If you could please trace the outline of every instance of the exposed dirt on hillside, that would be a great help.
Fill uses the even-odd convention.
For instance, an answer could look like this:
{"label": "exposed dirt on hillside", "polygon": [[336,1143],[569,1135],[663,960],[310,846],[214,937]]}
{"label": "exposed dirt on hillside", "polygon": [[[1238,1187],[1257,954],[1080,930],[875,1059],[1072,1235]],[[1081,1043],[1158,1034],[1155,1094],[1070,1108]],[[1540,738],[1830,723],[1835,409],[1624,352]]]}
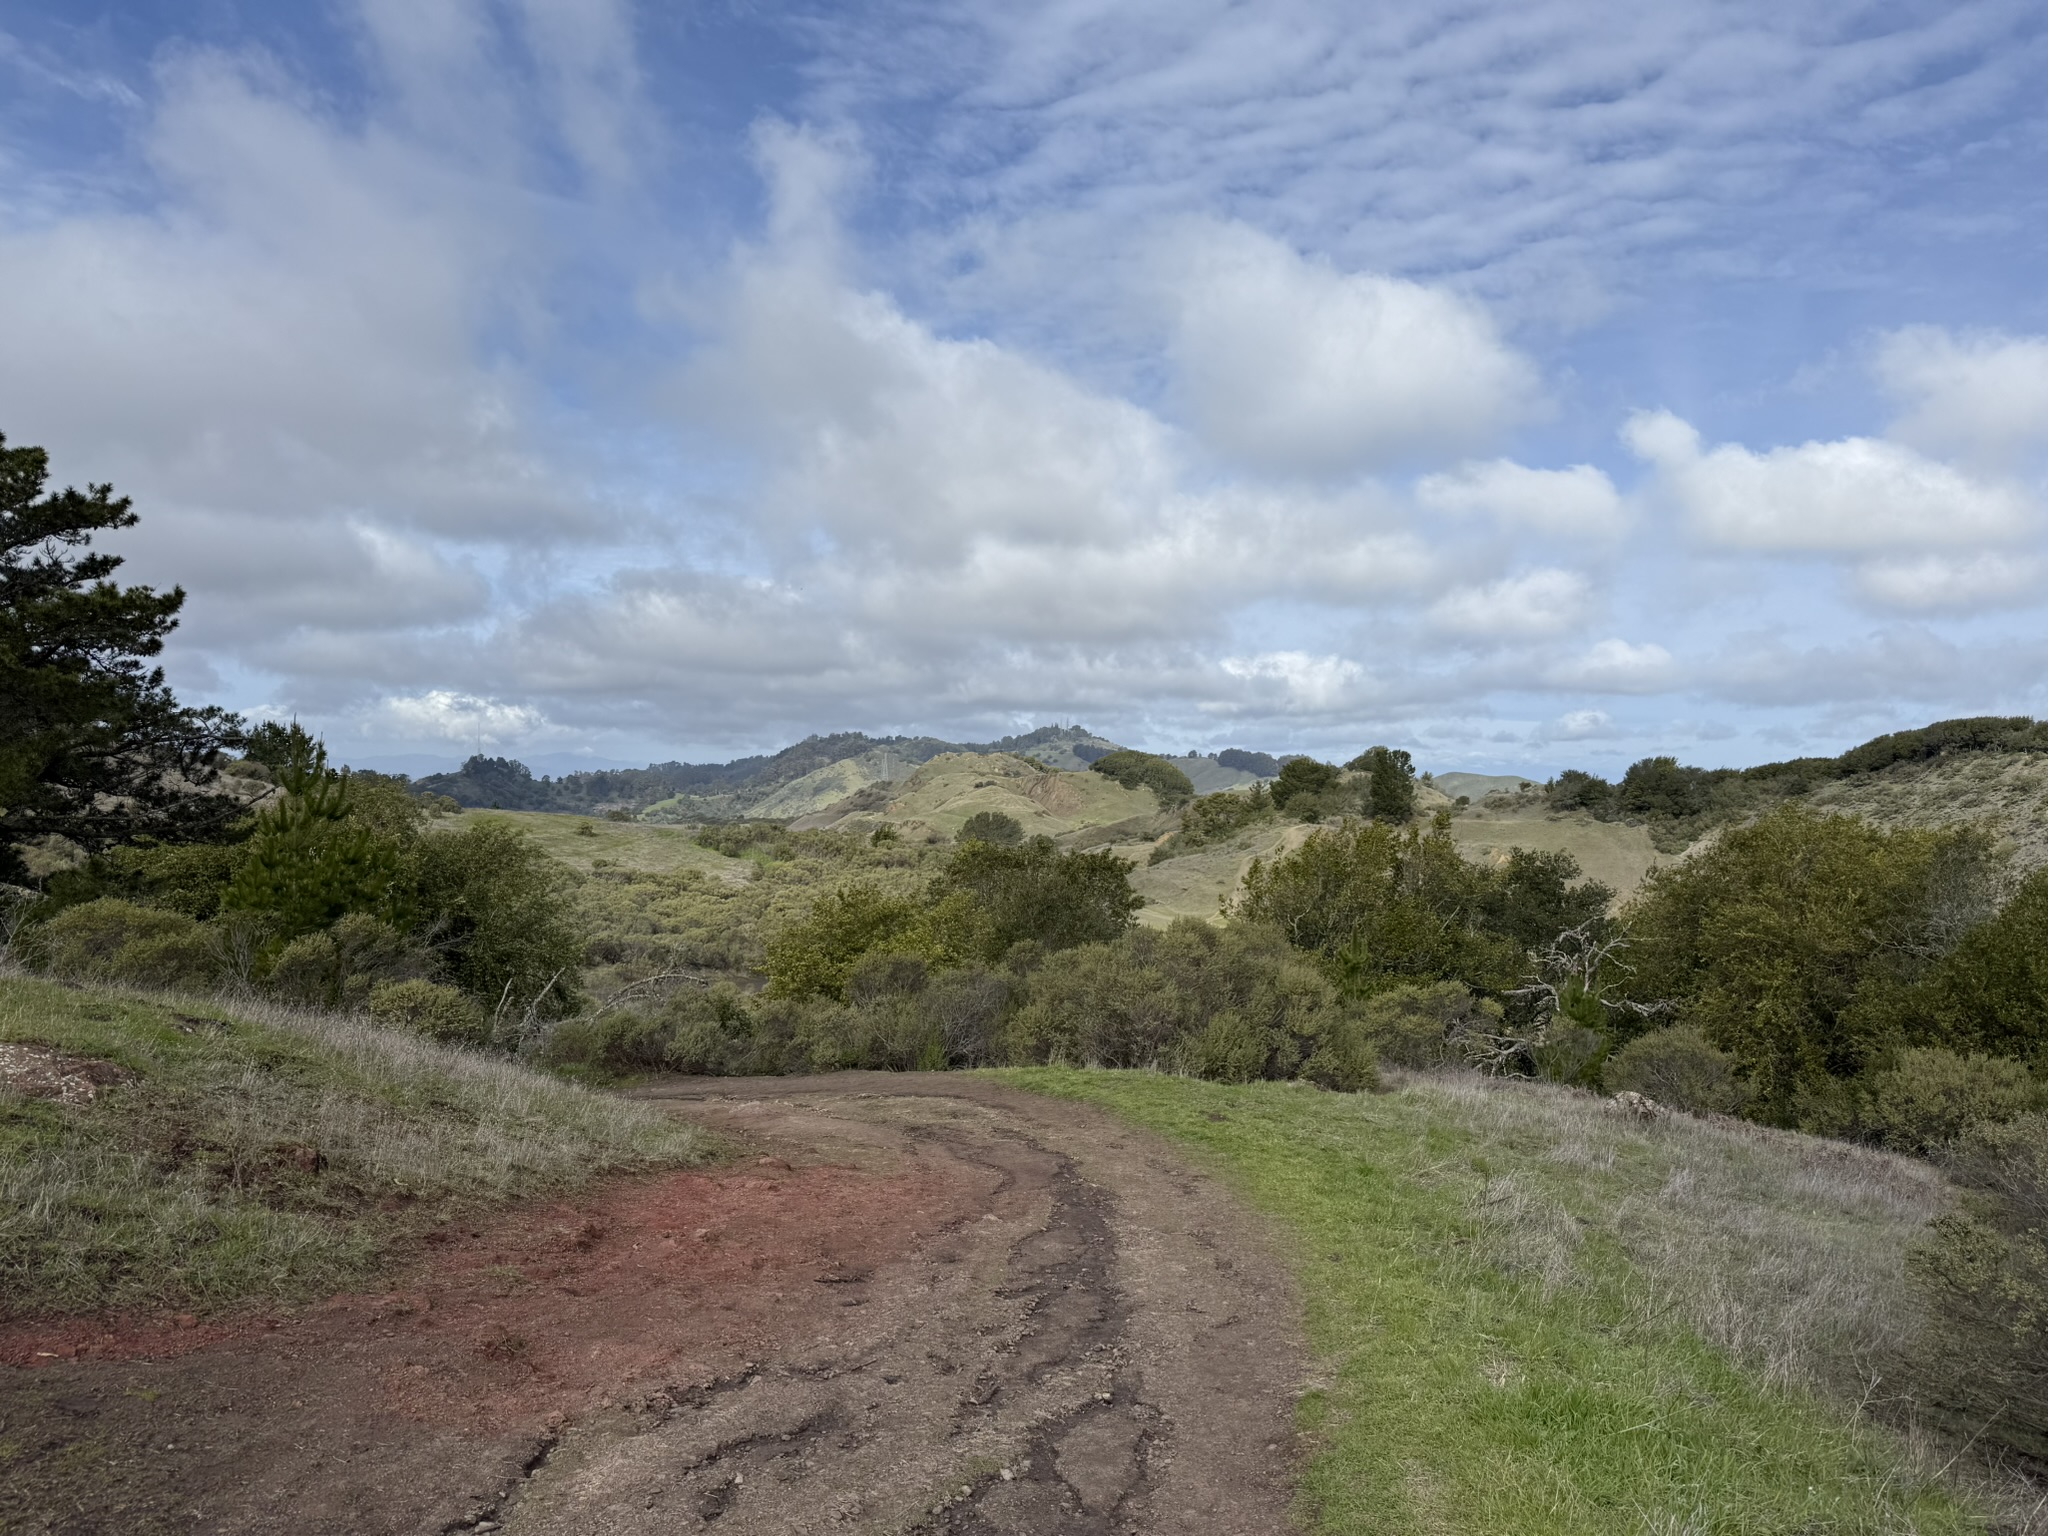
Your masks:
{"label": "exposed dirt on hillside", "polygon": [[1160,1144],[1095,1112],[960,1077],[846,1074],[829,1078],[670,1083],[645,1091],[749,1148],[733,1168],[645,1179],[450,1231],[386,1294],[341,1297],[298,1314],[219,1320],[151,1318],[0,1328],[0,1530],[45,1532],[648,1532],[711,1527],[738,1532],[1272,1532],[1287,1529],[1292,1395],[1302,1369],[1291,1287],[1252,1219]]}

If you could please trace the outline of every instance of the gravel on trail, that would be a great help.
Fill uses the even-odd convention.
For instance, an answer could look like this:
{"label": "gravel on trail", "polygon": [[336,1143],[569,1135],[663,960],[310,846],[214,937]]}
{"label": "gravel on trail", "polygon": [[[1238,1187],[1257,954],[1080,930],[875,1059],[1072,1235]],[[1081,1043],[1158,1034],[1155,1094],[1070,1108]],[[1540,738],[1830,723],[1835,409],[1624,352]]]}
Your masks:
{"label": "gravel on trail", "polygon": [[1291,1530],[1295,1399],[1306,1369],[1294,1286],[1259,1220],[1162,1141],[1091,1108],[956,1074],[844,1074],[808,1078],[663,1080],[637,1091],[744,1147],[730,1167],[620,1182],[449,1233],[391,1291],[223,1325],[170,1317],[0,1329],[0,1532],[423,1533],[886,1532],[1258,1536]]}

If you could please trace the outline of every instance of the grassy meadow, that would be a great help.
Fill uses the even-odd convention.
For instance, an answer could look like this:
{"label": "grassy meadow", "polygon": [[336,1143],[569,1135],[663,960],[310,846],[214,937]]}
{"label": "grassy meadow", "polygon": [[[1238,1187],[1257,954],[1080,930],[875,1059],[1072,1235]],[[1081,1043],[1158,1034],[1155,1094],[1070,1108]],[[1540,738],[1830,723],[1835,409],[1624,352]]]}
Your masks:
{"label": "grassy meadow", "polygon": [[[1937,1172],[1909,1159],[1739,1123],[1676,1117],[1638,1124],[1584,1092],[1458,1076],[1407,1075],[1383,1095],[1331,1095],[1286,1082],[1230,1086],[1146,1073],[1046,1069],[1001,1074],[1027,1089],[1094,1102],[1174,1140],[1274,1219],[1300,1278],[1318,1376],[1300,1411],[1314,1448],[1301,1495],[1314,1530],[1333,1533],[1620,1533],[1953,1532],[1985,1529],[1997,1495],[1962,1492],[1943,1478],[1940,1456],[1855,1410],[1880,1394],[1884,1370],[1913,1323],[1900,1269],[1906,1242],[1952,1199]],[[2018,1506],[2002,1511],[2002,1530],[2048,1529]]]}

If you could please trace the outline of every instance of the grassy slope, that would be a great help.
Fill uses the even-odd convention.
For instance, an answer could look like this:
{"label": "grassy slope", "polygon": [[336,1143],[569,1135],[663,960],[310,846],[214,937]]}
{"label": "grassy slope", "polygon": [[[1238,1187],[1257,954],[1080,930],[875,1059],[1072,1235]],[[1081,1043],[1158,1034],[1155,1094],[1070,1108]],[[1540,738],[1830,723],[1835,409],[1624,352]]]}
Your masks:
{"label": "grassy slope", "polygon": [[459,818],[443,818],[436,825],[452,829],[481,820],[508,823],[533,839],[549,854],[585,874],[604,861],[618,868],[654,874],[672,874],[691,869],[732,880],[747,879],[751,872],[745,861],[729,858],[692,842],[693,829],[621,822],[536,812],[469,811]]}
{"label": "grassy slope", "polygon": [[1817,808],[1855,814],[1886,827],[1942,827],[1965,823],[1985,824],[2013,845],[2017,867],[2025,871],[2048,864],[2048,755],[1988,754],[1954,754],[1923,763],[1899,763],[1881,772],[1823,784],[1808,799]]}
{"label": "grassy slope", "polygon": [[1150,790],[1129,790],[1094,772],[1047,772],[1008,754],[945,754],[925,764],[899,786],[885,810],[853,814],[844,825],[857,829],[886,821],[912,836],[924,831],[953,836],[970,816],[987,809],[1017,818],[1027,835],[1059,836],[1086,828],[1157,816],[1157,800]]}
{"label": "grassy slope", "polygon": [[1564,814],[1547,812],[1538,805],[1517,804],[1509,808],[1472,806],[1454,816],[1450,830],[1462,854],[1477,863],[1503,862],[1510,850],[1517,847],[1546,852],[1570,852],[1586,877],[1606,883],[1625,899],[1653,867],[1675,861],[1673,856],[1658,853],[1645,829],[1617,822],[1601,822],[1582,812]]}
{"label": "grassy slope", "polygon": [[698,1160],[702,1149],[695,1135],[659,1113],[566,1085],[508,1062],[461,1053],[342,1018],[226,1008],[183,998],[173,1005],[122,993],[0,975],[0,1041],[31,1042],[122,1065],[137,1076],[76,1107],[0,1092],[0,1316],[166,1304],[215,1309],[244,1299],[309,1297],[366,1279],[390,1243],[464,1207],[571,1188],[605,1172]]}
{"label": "grassy slope", "polygon": [[1294,1246],[1322,1379],[1302,1409],[1321,1446],[1307,1472],[1304,1495],[1319,1529],[1334,1532],[1644,1533],[1953,1531],[1977,1528],[1946,1492],[1910,1468],[1890,1435],[1860,1427],[1808,1389],[1837,1362],[1879,1348],[1899,1324],[1898,1259],[1906,1238],[1946,1197],[1931,1172],[1891,1158],[1747,1127],[1681,1120],[1640,1127],[1566,1092],[1420,1078],[1384,1096],[1331,1096],[1288,1083],[1230,1087],[1145,1074],[1041,1070],[1003,1074],[1023,1086],[1100,1103],[1184,1143],[1275,1218]]}
{"label": "grassy slope", "polygon": [[1114,850],[1134,864],[1130,883],[1148,902],[1137,914],[1141,922],[1161,928],[1182,915],[1216,920],[1221,902],[1235,894],[1253,857],[1269,858],[1300,845],[1315,828],[1306,824],[1271,822],[1255,826],[1229,841],[1180,855],[1156,865],[1147,864],[1151,844],[1118,845]]}

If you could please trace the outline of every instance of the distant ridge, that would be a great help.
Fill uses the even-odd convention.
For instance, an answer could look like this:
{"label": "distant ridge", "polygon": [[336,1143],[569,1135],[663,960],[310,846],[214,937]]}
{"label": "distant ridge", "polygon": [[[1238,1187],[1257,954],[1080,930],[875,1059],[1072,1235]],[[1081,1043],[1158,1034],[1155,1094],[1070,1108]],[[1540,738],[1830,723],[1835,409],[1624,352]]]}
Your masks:
{"label": "distant ridge", "polygon": [[[536,775],[520,760],[476,754],[453,773],[436,773],[417,781],[416,789],[448,796],[467,807],[583,814],[622,810],[637,814],[656,808],[666,820],[727,820],[754,814],[787,814],[785,807],[768,805],[782,789],[837,765],[859,763],[861,770],[844,776],[850,784],[894,776],[897,765],[908,771],[945,753],[1017,753],[1059,770],[1074,771],[1121,745],[1078,725],[1050,725],[987,742],[958,742],[929,737],[874,737],[858,731],[811,736],[774,754],[748,756],[724,763],[657,763],[647,767],[573,772],[557,778]],[[1172,759],[1191,768],[1199,789],[1223,788],[1277,771],[1277,761],[1266,754],[1230,750],[1213,757]]]}

